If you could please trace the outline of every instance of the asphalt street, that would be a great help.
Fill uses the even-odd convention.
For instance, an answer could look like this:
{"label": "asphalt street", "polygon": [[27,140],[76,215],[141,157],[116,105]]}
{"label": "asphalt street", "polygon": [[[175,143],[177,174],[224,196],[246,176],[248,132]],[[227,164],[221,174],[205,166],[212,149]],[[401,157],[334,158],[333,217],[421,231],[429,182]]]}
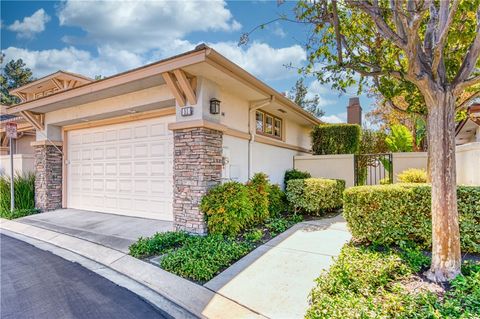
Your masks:
{"label": "asphalt street", "polygon": [[17,319],[24,318],[100,318],[104,319],[111,318],[119,319],[136,318],[165,318],[159,311],[128,290],[117,285],[78,264],[63,259],[51,253],[39,249],[31,245],[4,235],[0,235],[0,243],[1,285],[0,296],[1,300],[0,315],[2,319],[13,318]]}

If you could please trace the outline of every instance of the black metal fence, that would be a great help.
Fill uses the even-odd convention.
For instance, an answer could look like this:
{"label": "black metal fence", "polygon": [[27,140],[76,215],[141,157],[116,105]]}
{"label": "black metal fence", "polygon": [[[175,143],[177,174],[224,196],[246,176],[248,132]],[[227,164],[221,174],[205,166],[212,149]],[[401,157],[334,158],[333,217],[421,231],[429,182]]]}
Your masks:
{"label": "black metal fence", "polygon": [[392,153],[383,153],[381,154],[367,154],[355,155],[354,158],[355,185],[365,185],[388,184],[393,183],[393,172]]}

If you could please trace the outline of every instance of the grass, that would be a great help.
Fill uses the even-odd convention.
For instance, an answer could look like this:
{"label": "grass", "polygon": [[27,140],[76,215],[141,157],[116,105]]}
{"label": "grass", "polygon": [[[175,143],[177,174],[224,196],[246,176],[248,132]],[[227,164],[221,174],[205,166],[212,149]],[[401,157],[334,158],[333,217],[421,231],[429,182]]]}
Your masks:
{"label": "grass", "polygon": [[35,208],[35,202],[34,193],[35,175],[32,173],[16,174],[14,178],[15,210],[11,213],[10,209],[10,202],[11,198],[10,193],[10,178],[5,175],[0,176],[0,217],[8,219],[14,219],[30,215],[38,212]]}
{"label": "grass", "polygon": [[439,286],[428,282],[422,278],[421,274],[430,263],[430,259],[414,248],[406,247],[399,249],[380,249],[376,247],[358,246],[346,244],[333,265],[316,280],[317,285],[310,294],[311,304],[305,318],[480,318],[480,264],[471,262],[463,264],[462,275],[453,280],[448,287]]}
{"label": "grass", "polygon": [[129,247],[130,255],[142,259],[154,256],[161,256],[160,267],[184,278],[200,283],[206,282],[254,249],[302,220],[302,216],[290,216],[286,217],[278,217],[269,219],[264,225],[247,230],[238,236],[230,238],[219,235],[196,236],[181,232],[174,232],[158,233],[148,238],[141,238]]}

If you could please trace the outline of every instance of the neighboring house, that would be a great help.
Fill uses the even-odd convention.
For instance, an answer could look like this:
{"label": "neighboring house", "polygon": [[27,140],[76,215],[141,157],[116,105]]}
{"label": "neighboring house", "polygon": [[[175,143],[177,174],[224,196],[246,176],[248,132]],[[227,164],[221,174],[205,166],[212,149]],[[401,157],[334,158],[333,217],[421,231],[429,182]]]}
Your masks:
{"label": "neighboring house", "polygon": [[37,182],[36,204],[40,209],[49,210],[65,207],[168,220],[174,220],[175,228],[200,233],[205,233],[204,217],[198,207],[202,197],[210,187],[224,180],[233,180],[244,182],[256,172],[266,172],[273,182],[281,184],[286,170],[293,167],[293,156],[310,152],[311,145],[309,133],[312,127],[322,122],[208,46],[200,45],[194,50],[145,66],[96,81],[77,75],[61,71],[11,91],[23,101],[7,110],[9,114],[19,113],[36,127],[35,153]]}
{"label": "neighboring house", "polygon": [[35,131],[31,124],[16,114],[6,114],[7,105],[0,105],[0,175],[5,174],[10,175],[10,149],[9,138],[6,137],[5,128],[7,122],[13,122],[17,123],[18,137],[17,139],[13,139],[13,149],[14,171],[19,173],[28,172],[32,172],[34,169],[34,155],[33,157],[34,150],[30,143],[35,141]]}
{"label": "neighboring house", "polygon": [[467,118],[458,123],[456,129],[456,145],[462,145],[467,143],[476,142],[480,142],[480,104],[472,104],[467,110]]}

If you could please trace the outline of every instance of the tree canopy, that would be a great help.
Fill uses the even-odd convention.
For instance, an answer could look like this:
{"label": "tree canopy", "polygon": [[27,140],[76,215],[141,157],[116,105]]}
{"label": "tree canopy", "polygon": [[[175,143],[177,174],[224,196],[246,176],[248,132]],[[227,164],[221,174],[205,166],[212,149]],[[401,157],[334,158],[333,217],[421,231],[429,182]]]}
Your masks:
{"label": "tree canopy", "polygon": [[[1,71],[0,80],[1,100],[1,104],[10,105],[18,102],[18,98],[9,94],[9,90],[15,89],[28,83],[34,80],[32,72],[25,64],[21,58],[17,60],[12,60],[5,64]],[[0,55],[0,64],[3,64],[4,55]]]}
{"label": "tree canopy", "polygon": [[320,108],[320,97],[316,94],[311,98],[306,97],[308,93],[308,89],[305,85],[304,80],[305,79],[301,78],[296,81],[295,85],[288,94],[288,97],[292,100],[298,105],[315,116],[319,118],[324,115],[324,111]]}

